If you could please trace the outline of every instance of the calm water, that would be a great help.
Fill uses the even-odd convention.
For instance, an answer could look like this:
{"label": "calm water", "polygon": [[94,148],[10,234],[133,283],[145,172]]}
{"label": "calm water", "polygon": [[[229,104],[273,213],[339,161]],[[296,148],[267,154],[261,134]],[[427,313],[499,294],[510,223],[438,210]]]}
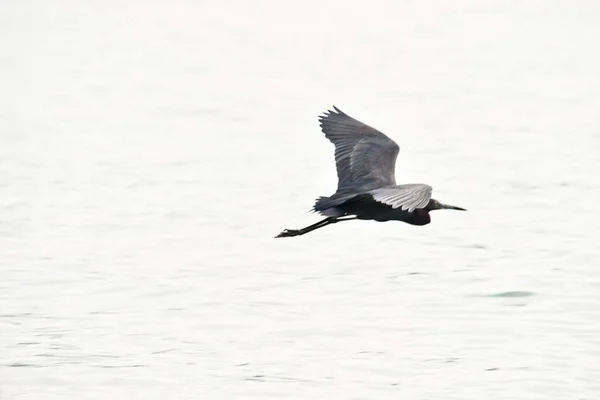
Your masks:
{"label": "calm water", "polygon": [[[586,399],[600,399],[600,112],[600,4],[596,1],[468,1],[338,2],[216,1],[177,2],[23,1],[4,1],[0,18],[0,275],[0,397],[4,399],[423,399]],[[293,239],[272,239],[282,228],[298,228],[318,220],[307,212],[316,196],[332,194],[336,184],[332,145],[319,132],[316,116],[333,105],[389,134],[401,145],[397,181],[430,183],[436,199],[468,208],[468,213],[436,211],[431,226],[415,227],[400,223],[348,222]]]}

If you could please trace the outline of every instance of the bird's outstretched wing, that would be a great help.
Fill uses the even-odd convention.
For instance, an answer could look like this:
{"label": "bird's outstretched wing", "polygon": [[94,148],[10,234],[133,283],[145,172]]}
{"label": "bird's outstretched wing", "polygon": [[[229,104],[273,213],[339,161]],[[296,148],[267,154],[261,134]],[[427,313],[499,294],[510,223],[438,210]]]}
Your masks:
{"label": "bird's outstretched wing", "polygon": [[325,136],[335,145],[335,157],[338,179],[338,192],[347,190],[354,191],[365,191],[386,186],[395,185],[395,163],[400,148],[395,142],[379,131],[349,116],[334,106],[334,111],[328,111],[319,117],[320,125]]}
{"label": "bird's outstretched wing", "polygon": [[406,184],[392,187],[388,187],[371,190],[369,192],[373,197],[375,201],[388,205],[395,209],[398,208],[411,212],[416,209],[425,208],[431,199],[432,193],[432,189],[429,185],[421,184]]}

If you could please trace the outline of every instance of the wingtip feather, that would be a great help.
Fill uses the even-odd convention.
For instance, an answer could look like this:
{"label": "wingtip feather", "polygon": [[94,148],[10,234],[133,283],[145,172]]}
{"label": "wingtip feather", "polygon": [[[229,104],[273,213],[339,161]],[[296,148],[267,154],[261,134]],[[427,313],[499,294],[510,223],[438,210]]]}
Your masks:
{"label": "wingtip feather", "polygon": [[337,114],[340,115],[347,115],[337,107],[334,105],[332,106],[333,110],[327,110],[322,113],[323,114],[319,116],[319,119],[325,118],[331,115]]}
{"label": "wingtip feather", "polygon": [[337,113],[342,115],[346,115],[346,114],[334,105],[333,108]]}

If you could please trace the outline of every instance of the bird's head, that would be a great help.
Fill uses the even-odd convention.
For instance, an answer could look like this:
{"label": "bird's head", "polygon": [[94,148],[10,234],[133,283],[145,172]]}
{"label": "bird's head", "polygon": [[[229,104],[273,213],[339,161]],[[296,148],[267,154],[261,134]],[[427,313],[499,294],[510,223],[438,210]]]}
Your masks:
{"label": "bird's head", "polygon": [[447,209],[455,210],[468,211],[465,209],[460,207],[444,204],[434,199],[431,199],[428,209],[432,210]]}

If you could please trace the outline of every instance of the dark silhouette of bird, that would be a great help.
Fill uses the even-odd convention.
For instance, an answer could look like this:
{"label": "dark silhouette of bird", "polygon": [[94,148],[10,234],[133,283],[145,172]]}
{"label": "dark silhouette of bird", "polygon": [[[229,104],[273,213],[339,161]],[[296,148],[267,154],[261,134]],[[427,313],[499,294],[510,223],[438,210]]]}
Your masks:
{"label": "dark silhouette of bird", "polygon": [[334,106],[334,111],[327,111],[319,119],[322,131],[335,147],[335,157],[338,180],[338,189],[331,197],[319,197],[312,210],[327,217],[314,224],[301,229],[286,229],[276,237],[286,237],[299,236],[334,223],[351,220],[400,221],[413,225],[426,225],[431,222],[430,211],[442,209],[449,209],[467,211],[463,208],[444,204],[432,198],[432,187],[425,184],[410,184],[396,185],[395,176],[395,162],[400,149],[395,142],[379,131],[349,116]]}

